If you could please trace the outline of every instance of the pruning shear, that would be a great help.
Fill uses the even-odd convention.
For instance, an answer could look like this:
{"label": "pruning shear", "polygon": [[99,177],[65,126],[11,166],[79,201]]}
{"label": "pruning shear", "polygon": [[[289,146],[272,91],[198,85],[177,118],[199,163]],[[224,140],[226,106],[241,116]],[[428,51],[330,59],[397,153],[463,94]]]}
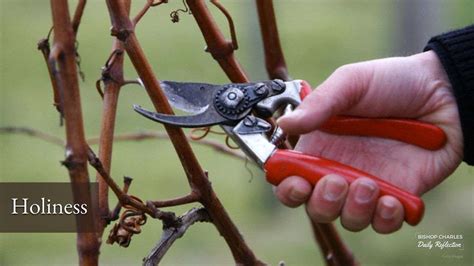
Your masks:
{"label": "pruning shear", "polygon": [[[134,110],[151,120],[165,124],[188,128],[201,127],[220,125],[226,133],[238,144],[245,154],[254,160],[263,170],[269,183],[276,185],[289,176],[298,176],[302,177],[314,185],[324,176],[328,174],[338,174],[346,179],[350,183],[363,176],[373,179],[378,185],[380,189],[380,196],[389,195],[397,198],[404,206],[406,222],[411,225],[419,224],[424,212],[424,203],[420,198],[389,183],[382,179],[347,165],[331,160],[320,157],[307,155],[293,150],[278,149],[278,142],[286,137],[279,127],[275,127],[270,138],[265,134],[272,130],[272,125],[263,119],[271,117],[278,111],[282,109],[286,112],[299,105],[304,98],[311,92],[311,87],[306,81],[296,80],[285,82],[281,80],[271,80],[254,83],[234,83],[222,85],[167,81],[162,81],[161,85],[170,103],[174,107],[193,114],[185,116],[168,115],[149,111],[135,104]],[[323,131],[334,134],[365,136],[369,136],[393,139],[415,145],[425,149],[434,150],[440,149],[446,143],[446,136],[443,130],[433,125],[412,120],[402,119],[361,118],[355,117],[339,116],[333,118],[322,127]]]}

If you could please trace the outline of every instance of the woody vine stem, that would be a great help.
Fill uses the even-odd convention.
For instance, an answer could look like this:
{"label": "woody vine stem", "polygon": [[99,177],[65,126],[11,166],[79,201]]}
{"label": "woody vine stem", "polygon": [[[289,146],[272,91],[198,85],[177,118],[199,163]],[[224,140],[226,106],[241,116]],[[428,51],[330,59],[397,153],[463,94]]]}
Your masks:
{"label": "woody vine stem", "polygon": [[[45,59],[52,85],[54,97],[54,104],[65,121],[66,145],[66,157],[63,163],[68,170],[73,189],[74,201],[91,202],[90,190],[74,184],[90,182],[87,164],[91,164],[97,171],[96,178],[99,185],[98,196],[98,209],[94,211],[95,219],[86,222],[95,223],[97,233],[77,233],[77,247],[80,265],[98,265],[99,253],[105,227],[114,220],[118,220],[108,238],[108,242],[128,246],[133,235],[140,233],[148,217],[162,221],[164,228],[162,237],[144,260],[144,265],[156,265],[175,241],[183,235],[190,226],[197,222],[211,222],[226,242],[236,264],[251,265],[263,264],[246,243],[213,189],[206,173],[199,164],[190,144],[189,139],[180,128],[165,125],[165,130],[178,156],[187,178],[190,190],[189,194],[173,199],[143,201],[139,198],[128,194],[131,178],[125,178],[123,188],[119,187],[110,175],[113,145],[116,138],[114,132],[118,102],[121,87],[137,82],[124,80],[123,67],[124,56],[128,56],[140,78],[157,112],[168,114],[174,114],[161,88],[157,77],[151,67],[135,33],[135,28],[143,16],[152,8],[168,2],[168,0],[146,0],[144,6],[135,17],[130,18],[130,0],[106,0],[112,26],[111,33],[114,38],[110,55],[106,61],[101,77],[97,82],[97,87],[103,99],[102,118],[98,156],[89,147],[85,137],[79,90],[78,69],[79,60],[76,40],[86,0],[79,0],[71,20],[67,0],[51,0],[54,40],[50,48],[49,37],[40,41],[38,45]],[[174,22],[179,20],[178,12],[190,12],[194,17],[202,33],[209,52],[232,82],[248,82],[249,80],[234,55],[234,51],[238,46],[234,27],[231,15],[218,0],[209,1],[224,14],[228,21],[232,41],[226,40],[213,18],[204,0],[185,0],[185,9],[176,11],[171,16]],[[270,78],[290,79],[279,40],[273,4],[272,0],[256,0],[256,4],[264,46],[266,66]],[[332,224],[312,224],[316,240],[320,247],[327,265],[353,265],[357,262],[346,247]],[[203,208],[192,209],[181,216],[160,209],[199,202]],[[118,204],[112,211],[109,206],[108,197],[109,188],[117,196]],[[30,130],[30,134],[58,144],[58,140]],[[286,144],[286,148],[291,148],[291,144]]]}

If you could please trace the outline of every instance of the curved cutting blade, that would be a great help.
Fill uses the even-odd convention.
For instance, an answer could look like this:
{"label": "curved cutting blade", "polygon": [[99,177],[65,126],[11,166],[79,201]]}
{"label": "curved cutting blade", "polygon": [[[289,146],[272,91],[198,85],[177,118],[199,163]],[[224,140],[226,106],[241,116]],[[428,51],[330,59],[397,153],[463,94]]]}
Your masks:
{"label": "curved cutting blade", "polygon": [[158,113],[149,111],[145,109],[138,105],[134,105],[134,110],[140,114],[151,120],[165,124],[188,128],[205,127],[219,124],[224,125],[234,125],[237,121],[232,121],[225,118],[216,112],[214,108],[210,107],[206,109],[202,112],[194,115],[188,116],[179,116],[163,114]]}
{"label": "curved cutting blade", "polygon": [[172,107],[179,109],[188,113],[201,113],[209,107],[209,103],[212,103],[212,98],[214,93],[223,86],[210,84],[202,83],[177,82],[173,81],[161,81],[160,84]]}

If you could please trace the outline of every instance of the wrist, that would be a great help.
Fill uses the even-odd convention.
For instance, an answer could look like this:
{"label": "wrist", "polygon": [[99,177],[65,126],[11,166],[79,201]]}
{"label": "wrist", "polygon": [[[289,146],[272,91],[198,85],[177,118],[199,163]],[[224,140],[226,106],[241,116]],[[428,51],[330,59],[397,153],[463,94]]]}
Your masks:
{"label": "wrist", "polygon": [[452,94],[453,94],[451,83],[449,79],[448,75],[442,64],[440,59],[434,51],[430,50],[428,51],[413,55],[412,58],[417,62],[419,69],[423,69],[427,71],[426,76],[436,83],[438,88],[441,87],[449,88]]}
{"label": "wrist", "polygon": [[459,102],[449,76],[439,56],[435,51],[431,50],[411,56],[414,61],[413,69],[418,72],[417,74],[420,80],[424,80],[422,87],[427,96],[427,100],[424,107],[429,106],[430,114],[423,116],[443,129],[448,137],[448,141],[447,145],[453,152],[451,159],[460,162],[463,155],[464,145],[460,114],[462,110],[460,110]]}

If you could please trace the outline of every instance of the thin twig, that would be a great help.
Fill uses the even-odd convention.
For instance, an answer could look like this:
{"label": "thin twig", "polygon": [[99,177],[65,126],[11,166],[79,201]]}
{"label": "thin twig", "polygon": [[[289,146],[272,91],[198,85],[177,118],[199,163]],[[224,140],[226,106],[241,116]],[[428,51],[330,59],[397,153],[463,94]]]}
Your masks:
{"label": "thin twig", "polygon": [[[37,138],[58,146],[63,147],[65,146],[65,142],[60,138],[45,132],[35,129],[27,127],[0,127],[0,133],[9,134],[24,134],[32,137]],[[211,148],[218,152],[234,157],[241,160],[246,160],[246,157],[241,151],[229,148],[216,140],[206,139],[195,140],[189,136],[186,136],[188,140],[195,144]],[[113,136],[114,142],[131,141],[140,141],[152,139],[164,140],[170,138],[165,132],[140,132],[136,133],[126,133]],[[89,145],[97,145],[101,140],[97,137],[93,137],[86,140]]]}
{"label": "thin twig", "polygon": [[[114,39],[112,46],[111,53],[102,69],[101,77],[98,83],[103,82],[104,86],[102,108],[102,115],[100,137],[98,140],[99,148],[99,158],[103,165],[106,172],[110,172],[112,161],[112,155],[115,130],[115,125],[120,91],[124,80],[123,67],[124,58],[123,45],[118,39]],[[103,177],[96,173],[96,179],[98,183],[98,198],[99,218],[101,222],[98,232],[101,237],[104,230],[110,220],[103,218],[111,215],[108,200],[108,192],[109,188]],[[128,14],[130,11],[130,1],[125,7]],[[116,207],[115,211],[120,211]]]}
{"label": "thin twig", "polygon": [[211,0],[212,5],[213,4],[223,13],[227,20],[229,25],[229,29],[231,37],[233,49],[236,50],[238,49],[238,43],[237,39],[236,34],[234,23],[232,17],[225,7],[217,0]]}
{"label": "thin twig", "polygon": [[159,0],[155,2],[154,0],[147,0],[145,5],[144,6],[137,14],[132,20],[133,25],[137,25],[138,23],[151,7],[154,7],[168,2],[168,0]]}
{"label": "thin twig", "polygon": [[[100,217],[109,223],[118,219],[119,218],[122,207],[121,203],[118,201],[115,207],[112,212],[111,212],[105,217]],[[130,186],[133,179],[131,177],[125,176],[124,176],[123,180],[124,184],[122,190],[125,194],[128,194],[128,191]]]}
{"label": "thin twig", "polygon": [[88,160],[91,166],[95,168],[95,169],[105,181],[115,194],[118,199],[123,207],[135,209],[147,214],[154,218],[162,220],[169,224],[173,224],[174,215],[173,213],[160,211],[148,200],[146,204],[137,197],[128,195],[125,190],[121,189],[110,175],[104,168],[100,160],[90,148],[88,150]]}
{"label": "thin twig", "polygon": [[109,174],[105,169],[103,165],[99,159],[89,147],[88,154],[88,160],[91,166],[95,168],[96,170],[105,181],[115,194],[119,201],[121,202],[122,206],[132,206],[132,207],[150,215],[151,216],[156,218],[156,214],[154,210],[150,208],[141,201],[137,200],[135,197],[131,197],[123,191]]}
{"label": "thin twig", "polygon": [[63,113],[60,99],[59,90],[57,82],[56,77],[51,64],[50,63],[50,55],[51,51],[50,42],[50,38],[53,31],[53,27],[51,27],[46,37],[39,40],[37,44],[37,48],[42,52],[47,68],[51,83],[53,91],[53,104],[60,115],[60,120],[62,125],[62,119]]}
{"label": "thin twig", "polygon": [[189,194],[188,195],[172,199],[157,201],[149,201],[157,208],[170,207],[174,206],[183,205],[191,203],[198,201],[200,197],[198,193],[197,192],[193,192]]}
{"label": "thin twig", "polygon": [[0,133],[13,134],[23,134],[43,140],[52,144],[54,144],[64,148],[65,144],[64,140],[58,137],[52,135],[32,128],[24,127],[0,127]]}
{"label": "thin twig", "polygon": [[210,53],[219,64],[228,77],[233,82],[248,82],[249,80],[242,68],[234,56],[234,46],[233,42],[230,42],[225,39],[223,34],[219,29],[208,8],[204,0],[186,0],[187,3],[202,33],[207,45],[206,51]]}
{"label": "thin twig", "polygon": [[[145,224],[147,219],[146,214],[150,215],[152,217],[163,221],[163,224],[167,226],[172,226],[176,225],[178,221],[174,213],[159,210],[151,201],[147,201],[146,204],[139,198],[127,194],[131,179],[129,178],[124,180],[125,184],[124,189],[120,189],[108,172],[107,172],[99,159],[89,147],[88,152],[88,160],[91,166],[95,168],[99,175],[112,190],[115,194],[119,201],[121,206],[126,209],[120,218],[120,222],[114,226],[108,238],[107,243],[113,244],[115,242],[122,246],[127,247],[130,243],[132,236],[141,232],[141,226]],[[116,216],[120,210],[120,207],[116,207],[115,212],[117,213],[110,214],[104,219],[108,222]]]}
{"label": "thin twig", "polygon": [[72,24],[73,30],[76,35],[78,31],[78,30],[81,20],[86,3],[86,0],[79,0],[73,17]]}
{"label": "thin twig", "polygon": [[160,240],[154,248],[150,252],[148,256],[143,259],[143,265],[148,266],[157,265],[176,240],[182,237],[190,226],[197,222],[211,222],[210,217],[207,211],[203,208],[196,209],[194,208],[189,211],[178,218],[179,221],[178,226],[173,226],[165,228],[163,232]]}
{"label": "thin twig", "polygon": [[[209,147],[213,149],[218,152],[237,158],[241,160],[246,160],[246,156],[241,152],[237,150],[231,149],[217,141],[210,139],[205,139],[195,140],[189,136],[186,136],[188,140],[195,144]],[[166,133],[162,132],[141,132],[137,133],[133,133],[116,135],[114,138],[114,142],[123,141],[139,141],[151,139],[169,139],[169,137]],[[92,145],[96,144],[98,140],[97,138],[92,138],[88,139],[88,144]]]}

